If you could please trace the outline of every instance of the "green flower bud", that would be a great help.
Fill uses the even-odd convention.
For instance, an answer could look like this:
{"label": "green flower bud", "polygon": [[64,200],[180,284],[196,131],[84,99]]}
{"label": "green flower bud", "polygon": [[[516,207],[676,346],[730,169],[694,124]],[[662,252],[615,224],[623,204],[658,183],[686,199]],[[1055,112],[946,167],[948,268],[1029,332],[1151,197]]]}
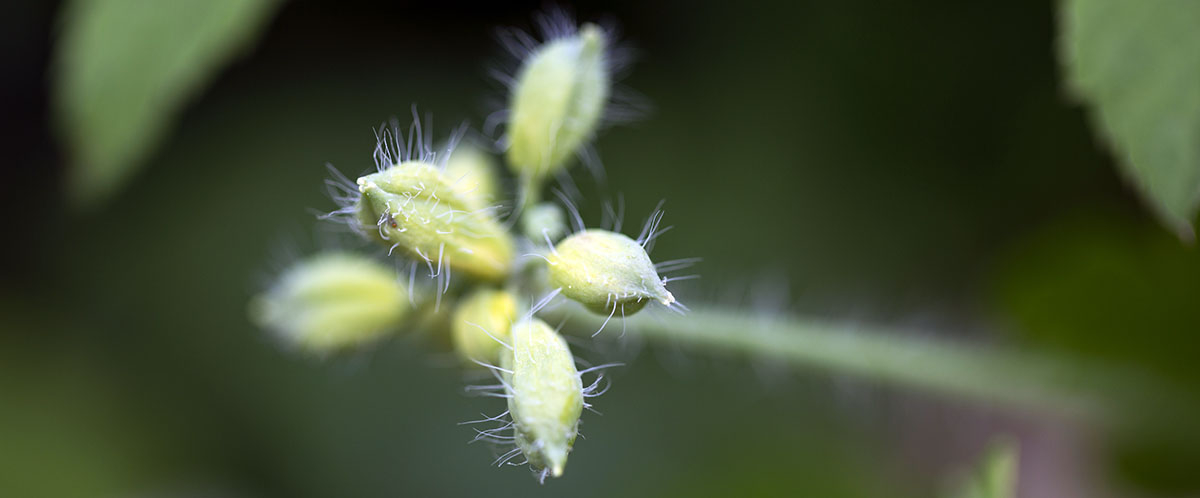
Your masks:
{"label": "green flower bud", "polygon": [[521,67],[511,95],[508,129],[509,146],[506,156],[515,173],[539,183],[541,179],[561,169],[569,158],[593,135],[602,117],[605,103],[608,98],[611,84],[606,52],[608,42],[602,29],[592,24],[585,24],[578,32],[545,43],[530,54]]}
{"label": "green flower bud", "polygon": [[522,229],[526,236],[532,240],[537,241],[545,240],[551,243],[562,237],[568,230],[562,209],[553,203],[547,202],[532,206],[521,218]]}
{"label": "green flower bud", "polygon": [[253,300],[251,304],[251,318],[260,326],[271,330],[286,341],[310,352],[324,353],[368,343],[399,327],[409,308],[406,289],[398,281],[392,268],[365,257],[342,253],[330,253],[316,256],[287,270],[273,287]]}
{"label": "green flower bud", "polygon": [[572,355],[565,340],[547,324],[535,318],[528,318],[514,325],[511,331],[512,349],[501,349],[501,358],[509,391],[508,406],[513,422],[515,441],[531,465],[555,477],[561,476],[577,434],[578,422],[583,406],[583,386]]}
{"label": "green flower bud", "polygon": [[452,187],[453,183],[442,170],[419,160],[400,163],[376,173],[360,177],[357,182],[360,195],[357,217],[360,223],[369,219],[378,239],[391,247],[439,268],[445,266],[483,280],[500,280],[507,276],[513,263],[513,242],[510,236],[477,196],[466,195]]}
{"label": "green flower bud", "polygon": [[470,294],[455,311],[452,319],[451,332],[455,350],[464,360],[492,364],[499,363],[502,344],[510,342],[510,328],[517,317],[517,300],[510,292],[490,289],[481,289]]}
{"label": "green flower bud", "polygon": [[501,199],[501,188],[500,181],[497,175],[497,164],[491,155],[477,147],[469,144],[459,144],[450,154],[445,163],[444,174],[456,192],[465,197],[475,197],[485,204]]}
{"label": "green flower bud", "polygon": [[596,312],[611,316],[619,310],[626,315],[636,312],[653,300],[669,306],[675,303],[675,298],[665,287],[664,281],[657,273],[654,265],[642,245],[622,234],[596,229],[589,229],[570,236],[557,244],[548,258],[550,281],[553,286],[561,288],[564,295]]}

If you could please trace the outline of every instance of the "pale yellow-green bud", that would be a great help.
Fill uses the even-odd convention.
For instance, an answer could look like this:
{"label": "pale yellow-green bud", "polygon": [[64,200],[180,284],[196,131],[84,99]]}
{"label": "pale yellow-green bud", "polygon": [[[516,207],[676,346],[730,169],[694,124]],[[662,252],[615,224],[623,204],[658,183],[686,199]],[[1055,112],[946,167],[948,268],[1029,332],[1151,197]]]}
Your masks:
{"label": "pale yellow-green bud", "polygon": [[426,262],[439,269],[445,266],[483,280],[501,280],[507,276],[513,263],[513,241],[508,233],[478,197],[465,195],[452,187],[453,182],[437,167],[418,161],[410,161],[398,164],[376,173],[360,177],[357,182],[361,196],[358,214],[360,223],[372,220],[364,229],[376,232],[372,237],[409,256]]}
{"label": "pale yellow-green bud", "polygon": [[502,366],[510,373],[505,374],[509,388],[508,406],[512,418],[516,443],[532,465],[556,477],[561,476],[577,434],[578,422],[583,406],[583,386],[572,355],[565,340],[547,324],[535,318],[529,318],[516,323],[511,329],[512,349],[501,349]]}
{"label": "pale yellow-green bud", "polygon": [[325,353],[368,343],[401,326],[409,307],[406,289],[398,281],[393,269],[363,256],[328,252],[297,264],[285,272],[272,288],[252,300],[251,317],[258,325],[271,330],[287,342],[314,353]]}
{"label": "pale yellow-green bud", "polygon": [[541,179],[561,169],[565,164],[594,133],[601,120],[611,84],[606,52],[608,42],[602,29],[592,24],[584,24],[577,33],[550,41],[538,48],[524,61],[511,95],[511,107],[507,133],[510,142],[506,157],[514,172],[539,186]]}
{"label": "pale yellow-green bud", "polygon": [[548,241],[552,243],[562,237],[566,232],[568,228],[565,221],[562,209],[553,203],[547,202],[534,205],[521,217],[522,229],[527,237],[535,241]]}
{"label": "pale yellow-green bud", "polygon": [[501,199],[501,185],[497,173],[498,166],[492,156],[478,147],[470,144],[459,144],[450,154],[445,163],[444,174],[455,190],[465,197],[476,197],[484,204],[491,203]]}
{"label": "pale yellow-green bud", "polygon": [[517,317],[517,300],[512,294],[506,291],[490,289],[479,289],[467,296],[454,312],[451,329],[454,347],[459,356],[470,362],[479,362],[493,365],[500,363],[500,351],[510,340],[510,328]]}
{"label": "pale yellow-green bud", "polygon": [[652,300],[670,306],[676,299],[667,289],[642,245],[622,234],[598,229],[590,229],[572,235],[555,245],[548,259],[551,285],[562,288],[562,294],[596,312],[611,316],[615,313],[631,314],[641,309]]}

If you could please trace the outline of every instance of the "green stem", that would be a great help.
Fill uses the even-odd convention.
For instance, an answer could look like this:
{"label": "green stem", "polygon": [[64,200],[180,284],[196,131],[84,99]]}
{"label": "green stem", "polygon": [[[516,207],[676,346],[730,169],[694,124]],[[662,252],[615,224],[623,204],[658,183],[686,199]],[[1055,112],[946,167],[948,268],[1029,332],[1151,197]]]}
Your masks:
{"label": "green stem", "polygon": [[[699,309],[685,315],[655,316],[645,313],[626,319],[626,330],[652,340],[673,342],[686,347],[715,352],[742,354],[755,359],[786,361],[796,365],[824,368],[832,371],[985,402],[1092,417],[1108,415],[1115,393],[1145,385],[1140,377],[1073,360],[992,347],[985,348],[898,331],[846,325],[798,317],[773,317],[731,310]],[[599,329],[606,318],[567,306],[540,314],[551,323],[564,319],[568,320],[567,332],[589,335]],[[602,335],[615,336],[622,332],[620,318],[613,318]]]}
{"label": "green stem", "polygon": [[522,214],[526,213],[541,201],[541,197],[543,185],[541,178],[526,174],[522,174],[518,180],[519,198],[522,204],[521,209]]}

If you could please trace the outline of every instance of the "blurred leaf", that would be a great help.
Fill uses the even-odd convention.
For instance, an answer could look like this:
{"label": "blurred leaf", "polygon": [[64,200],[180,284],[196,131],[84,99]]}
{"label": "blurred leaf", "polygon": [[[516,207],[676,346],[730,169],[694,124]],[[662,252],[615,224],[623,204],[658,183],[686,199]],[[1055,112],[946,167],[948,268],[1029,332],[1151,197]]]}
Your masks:
{"label": "blurred leaf", "polygon": [[1063,0],[1060,16],[1063,24],[1060,42],[1066,74],[1073,93],[1091,107],[1095,125],[1110,143],[1125,173],[1137,186],[1146,202],[1156,210],[1165,223],[1186,239],[1194,237],[1191,220],[1200,205],[1200,31],[1200,2],[1185,0],[1130,1],[1126,0]]}
{"label": "blurred leaf", "polygon": [[[1026,343],[1142,371],[1157,378],[1161,392],[1138,391],[1144,397],[1121,403],[1124,409],[1108,457],[1121,477],[1143,488],[1169,494],[1195,493],[1200,487],[1194,464],[1200,456],[1200,428],[1194,423],[1200,413],[1200,367],[1194,357],[1200,342],[1200,307],[1195,304],[1200,291],[1200,252],[1181,245],[1165,233],[1110,213],[1094,213],[1085,218],[1069,218],[1039,230],[1002,260],[995,270],[997,305]],[[1155,399],[1161,393],[1167,393],[1167,399]]]}
{"label": "blurred leaf", "polygon": [[1194,352],[1200,345],[1200,338],[1194,333],[1200,326],[1200,307],[1196,306],[1196,296],[1200,294],[1200,253],[1179,244],[1166,234],[1140,226],[1137,221],[1106,214],[1081,218],[1070,217],[1038,231],[1004,257],[996,272],[998,305],[1025,340],[1056,350],[1119,364],[1129,364],[1188,383],[1200,381],[1200,369],[1196,365]]}
{"label": "blurred leaf", "polygon": [[959,483],[954,492],[950,494],[947,498],[1015,498],[1017,486],[1017,445],[1006,438],[992,443],[974,471]]}
{"label": "blurred leaf", "polygon": [[94,351],[66,344],[58,338],[47,340],[43,334],[66,326],[62,317],[39,305],[14,296],[0,293],[0,330],[19,332],[13,335],[0,334],[0,496],[81,498],[103,496],[119,496],[163,478],[176,461],[172,453],[178,441],[163,441],[161,426],[146,421],[150,417],[120,384],[122,379],[106,366]]}
{"label": "blurred leaf", "polygon": [[70,148],[74,167],[69,176],[69,189],[74,201],[83,206],[94,205],[112,195],[171,129],[173,120],[187,99],[205,86],[220,68],[253,39],[279,2],[275,0],[184,0],[168,2],[148,2],[140,0],[74,0],[64,7],[61,36],[57,49],[55,99],[62,132]]}

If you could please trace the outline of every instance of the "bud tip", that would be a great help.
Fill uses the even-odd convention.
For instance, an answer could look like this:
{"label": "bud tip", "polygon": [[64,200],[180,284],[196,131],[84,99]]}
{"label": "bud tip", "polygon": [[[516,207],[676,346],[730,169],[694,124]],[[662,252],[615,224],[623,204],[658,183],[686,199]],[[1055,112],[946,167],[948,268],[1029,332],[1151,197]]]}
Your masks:
{"label": "bud tip", "polygon": [[677,301],[676,300],[672,293],[664,289],[665,296],[660,299],[661,304],[665,306],[669,306]]}

